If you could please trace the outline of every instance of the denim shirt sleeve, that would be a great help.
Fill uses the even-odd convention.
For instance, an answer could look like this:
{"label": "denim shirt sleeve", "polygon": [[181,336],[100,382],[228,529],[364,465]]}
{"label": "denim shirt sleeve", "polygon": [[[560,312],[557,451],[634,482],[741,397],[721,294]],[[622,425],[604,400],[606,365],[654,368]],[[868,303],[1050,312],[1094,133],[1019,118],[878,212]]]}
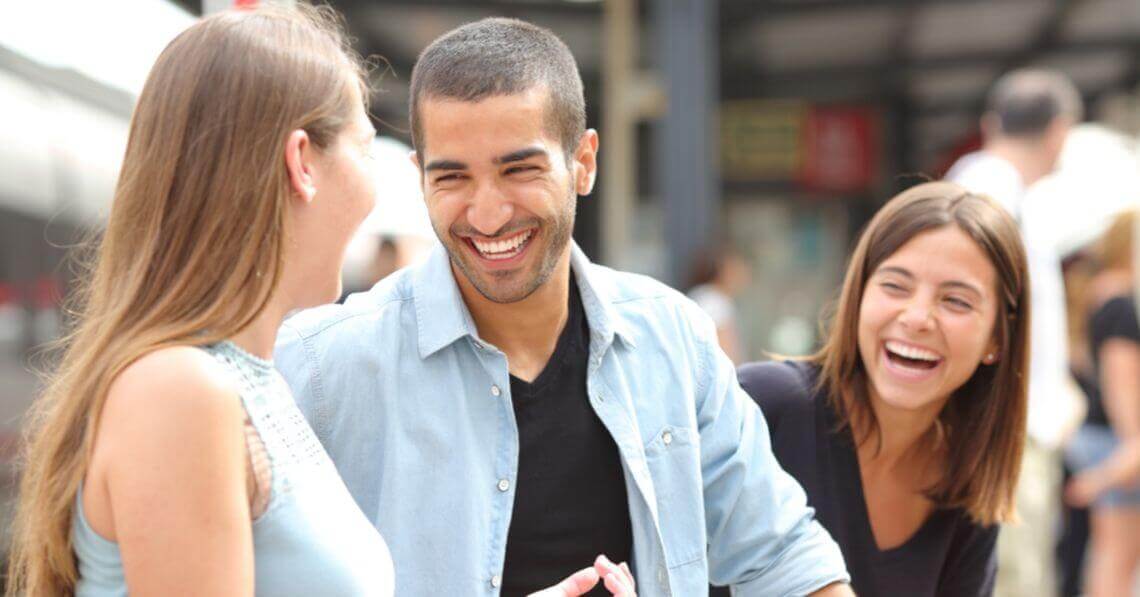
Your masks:
{"label": "denim shirt sleeve", "polygon": [[772,452],[767,425],[760,410],[739,386],[733,364],[715,344],[715,332],[707,318],[696,315],[689,318],[698,328],[697,335],[702,357],[697,408],[709,545],[709,580],[715,585],[732,585],[734,595],[763,596],[805,595],[836,582],[850,582],[841,552],[824,528],[815,520],[800,484],[780,467]]}
{"label": "denim shirt sleeve", "polygon": [[288,385],[299,408],[319,438],[324,441],[324,421],[319,421],[317,406],[320,398],[319,393],[318,377],[315,373],[303,336],[287,322],[280,327],[274,350],[274,365]]}

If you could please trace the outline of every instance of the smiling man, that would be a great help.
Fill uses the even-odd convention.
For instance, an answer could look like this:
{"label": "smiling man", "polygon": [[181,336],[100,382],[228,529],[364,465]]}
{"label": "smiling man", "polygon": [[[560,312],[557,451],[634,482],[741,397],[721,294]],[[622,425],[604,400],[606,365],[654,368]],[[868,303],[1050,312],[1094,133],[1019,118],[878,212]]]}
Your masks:
{"label": "smiling man", "polygon": [[694,304],[657,281],[592,265],[571,240],[577,196],[590,194],[595,178],[598,135],[586,127],[581,79],[569,50],[550,31],[516,20],[488,19],[458,28],[435,41],[422,53],[411,78],[411,123],[427,208],[441,244],[425,264],[396,274],[344,304],[301,313],[281,331],[276,361],[354,496],[384,535],[394,556],[398,594],[519,595],[553,584],[601,555],[631,563],[641,595],[704,595],[710,580],[746,595],[849,594],[842,557],[826,532],[814,520],[801,488],[775,464],[763,417],[738,386],[732,364],[720,351],[712,322]]}

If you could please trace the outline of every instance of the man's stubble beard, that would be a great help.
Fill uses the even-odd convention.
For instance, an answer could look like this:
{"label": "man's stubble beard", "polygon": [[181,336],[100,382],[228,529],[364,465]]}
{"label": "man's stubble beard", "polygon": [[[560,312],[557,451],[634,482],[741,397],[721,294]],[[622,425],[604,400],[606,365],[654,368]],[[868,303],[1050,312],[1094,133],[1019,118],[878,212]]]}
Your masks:
{"label": "man's stubble beard", "polygon": [[[485,281],[482,276],[488,274],[492,278],[502,278],[527,274],[517,270],[506,272],[484,273],[471,261],[479,258],[469,254],[470,248],[456,245],[467,244],[448,230],[441,234],[437,229],[437,235],[441,238],[453,265],[483,297],[490,301],[501,304],[515,303],[526,299],[549,281],[570,241],[575,220],[577,194],[571,186],[567,199],[567,209],[550,220],[539,220],[539,237],[527,242],[544,242],[543,253],[538,265],[538,270],[529,281],[525,281],[520,291],[497,294],[493,288],[494,280]],[[526,250],[531,251],[540,247],[528,246]]]}

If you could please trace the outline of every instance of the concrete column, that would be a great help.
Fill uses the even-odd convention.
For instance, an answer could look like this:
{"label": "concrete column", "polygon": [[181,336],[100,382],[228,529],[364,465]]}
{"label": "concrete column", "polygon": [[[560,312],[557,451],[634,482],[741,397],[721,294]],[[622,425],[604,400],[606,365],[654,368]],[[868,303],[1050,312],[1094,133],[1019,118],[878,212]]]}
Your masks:
{"label": "concrete column", "polygon": [[658,66],[663,76],[668,106],[666,115],[658,122],[654,146],[657,195],[661,198],[664,211],[668,282],[676,286],[684,283],[693,258],[711,245],[716,228],[721,201],[718,167],[719,133],[717,114],[719,83],[718,53],[715,39],[717,3],[704,0],[654,0],[658,61]]}
{"label": "concrete column", "polygon": [[638,27],[635,0],[606,0],[603,7],[603,26],[604,46],[602,70],[603,93],[599,183],[601,188],[601,239],[602,261],[614,267],[624,267],[622,262],[629,254],[630,221],[636,198],[636,118],[629,97],[633,81],[636,56]]}

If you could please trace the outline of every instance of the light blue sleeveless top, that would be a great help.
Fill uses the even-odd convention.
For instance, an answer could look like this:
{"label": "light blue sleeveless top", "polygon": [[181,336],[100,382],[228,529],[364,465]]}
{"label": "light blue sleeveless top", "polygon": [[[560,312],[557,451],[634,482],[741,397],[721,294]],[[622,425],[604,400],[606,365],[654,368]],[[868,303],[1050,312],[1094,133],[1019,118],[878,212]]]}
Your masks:
{"label": "light blue sleeveless top", "polygon": [[[266,511],[252,522],[255,562],[256,596],[391,596],[395,590],[391,556],[382,538],[351,497],[328,456],[295,405],[287,385],[269,362],[258,358],[227,342],[205,347],[234,377],[244,407],[264,445],[272,473],[271,493]],[[76,597],[115,597],[128,595],[118,545],[97,534],[89,525],[82,510],[82,491],[78,493],[72,533],[80,576],[76,589]]]}

